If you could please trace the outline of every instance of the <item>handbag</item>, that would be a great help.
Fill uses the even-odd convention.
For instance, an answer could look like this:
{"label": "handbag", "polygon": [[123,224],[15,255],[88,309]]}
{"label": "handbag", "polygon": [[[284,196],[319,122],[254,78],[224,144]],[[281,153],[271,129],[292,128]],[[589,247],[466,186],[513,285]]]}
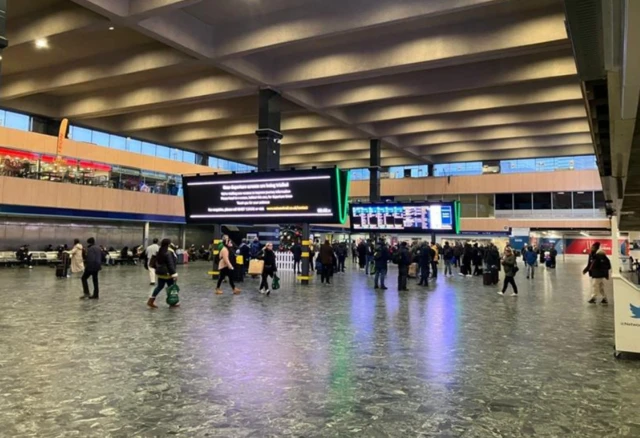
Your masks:
{"label": "handbag", "polygon": [[249,266],[248,274],[251,275],[261,275],[264,269],[264,261],[255,259],[250,261]]}
{"label": "handbag", "polygon": [[177,305],[180,301],[179,294],[180,289],[176,283],[172,284],[167,290],[166,295],[166,303],[170,306],[172,307]]}
{"label": "handbag", "polygon": [[275,274],[272,283],[272,289],[274,290],[278,290],[280,287],[280,280],[278,276],[276,275]]}

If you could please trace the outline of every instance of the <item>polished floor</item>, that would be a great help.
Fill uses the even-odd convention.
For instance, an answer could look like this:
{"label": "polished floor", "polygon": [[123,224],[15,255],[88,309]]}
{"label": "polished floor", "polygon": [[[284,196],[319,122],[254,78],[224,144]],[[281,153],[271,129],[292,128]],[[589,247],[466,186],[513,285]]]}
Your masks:
{"label": "polished floor", "polygon": [[149,310],[144,304],[150,288],[143,269],[135,266],[104,269],[100,302],[77,300],[81,292],[79,279],[55,280],[53,269],[0,269],[2,308],[0,315],[0,437],[453,437],[640,437],[639,401],[640,362],[613,359],[613,306],[588,306],[588,280],[580,274],[581,264],[568,262],[552,272],[541,270],[533,282],[518,274],[520,297],[499,297],[494,287],[483,287],[479,278],[441,278],[426,290],[412,283],[410,292],[372,291],[370,278],[356,270],[337,276],[332,286],[293,286],[293,276],[283,274],[283,288],[269,297],[258,295],[254,280],[243,283],[244,294],[215,296],[203,262],[180,268],[182,308]]}

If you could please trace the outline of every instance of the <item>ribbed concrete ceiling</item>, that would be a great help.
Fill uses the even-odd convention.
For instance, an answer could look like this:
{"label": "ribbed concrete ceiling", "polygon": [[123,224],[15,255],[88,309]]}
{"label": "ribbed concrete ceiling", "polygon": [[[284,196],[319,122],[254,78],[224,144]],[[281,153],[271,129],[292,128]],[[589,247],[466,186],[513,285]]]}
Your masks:
{"label": "ribbed concrete ceiling", "polygon": [[[582,96],[566,31],[561,0],[23,0],[9,0],[7,30],[10,46],[4,53],[0,105],[58,118],[69,117],[74,123],[250,163],[256,163],[257,90],[269,85],[284,95],[282,164],[286,166],[339,165],[346,167],[367,167],[369,138],[384,139],[383,164],[390,165],[588,154],[593,152]],[[34,41],[48,37],[49,49],[36,49]]]}

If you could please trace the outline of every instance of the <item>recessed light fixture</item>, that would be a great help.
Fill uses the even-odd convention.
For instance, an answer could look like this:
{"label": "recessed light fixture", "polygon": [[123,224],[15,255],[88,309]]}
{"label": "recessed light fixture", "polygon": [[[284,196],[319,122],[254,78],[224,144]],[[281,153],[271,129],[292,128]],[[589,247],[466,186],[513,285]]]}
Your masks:
{"label": "recessed light fixture", "polygon": [[36,48],[40,49],[44,49],[49,47],[48,40],[45,38],[39,38],[35,40],[35,44]]}
{"label": "recessed light fixture", "polygon": [[108,29],[111,31],[115,30],[115,27],[114,26],[110,26]]}

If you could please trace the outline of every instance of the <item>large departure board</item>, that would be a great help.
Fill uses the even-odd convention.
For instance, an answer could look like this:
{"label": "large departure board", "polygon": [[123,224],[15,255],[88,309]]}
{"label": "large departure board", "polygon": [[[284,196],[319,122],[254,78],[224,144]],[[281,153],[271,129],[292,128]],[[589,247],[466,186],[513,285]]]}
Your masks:
{"label": "large departure board", "polygon": [[351,229],[357,231],[416,232],[457,232],[456,205],[453,201],[448,203],[421,203],[399,204],[352,204],[350,211]]}

